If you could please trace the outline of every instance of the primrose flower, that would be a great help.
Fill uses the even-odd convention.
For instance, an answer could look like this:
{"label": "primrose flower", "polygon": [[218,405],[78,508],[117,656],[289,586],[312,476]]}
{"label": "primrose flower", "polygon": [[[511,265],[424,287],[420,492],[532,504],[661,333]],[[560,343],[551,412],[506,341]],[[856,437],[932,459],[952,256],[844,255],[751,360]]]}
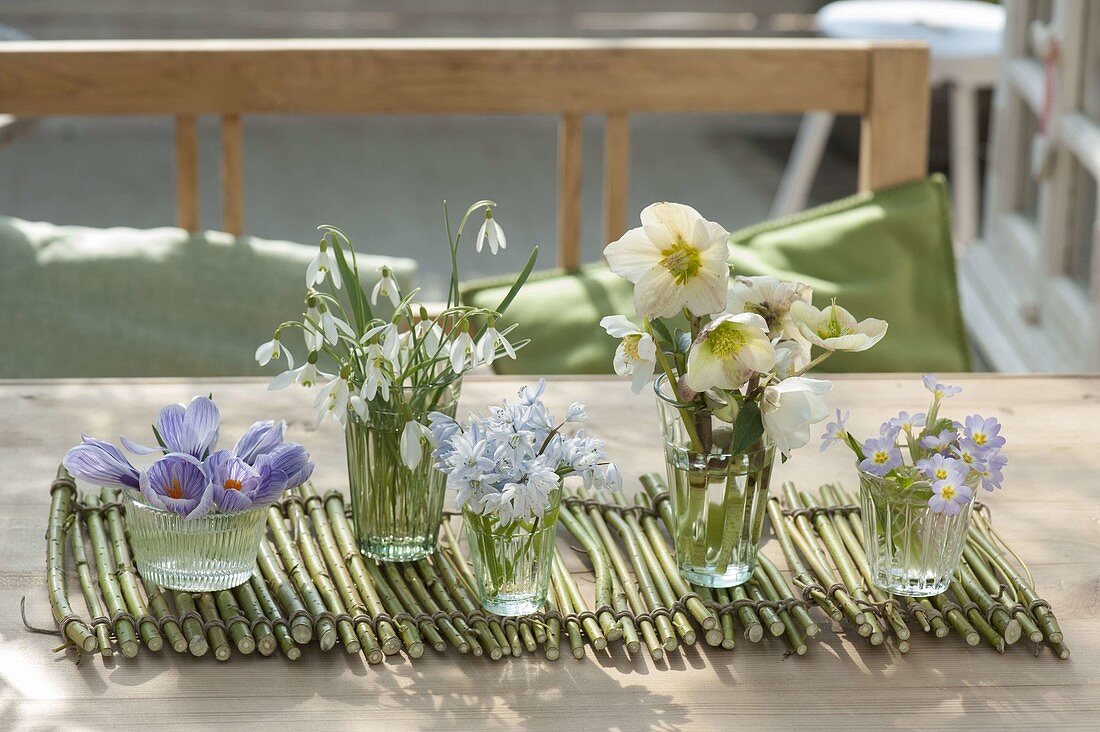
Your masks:
{"label": "primrose flower", "polygon": [[[950,452],[958,458],[963,463],[972,468],[977,469],[984,460],[984,453],[980,450],[968,439],[964,439],[957,444],[950,446]],[[995,450],[991,452],[995,455]]]}
{"label": "primrose flower", "polygon": [[882,320],[870,318],[858,322],[847,310],[834,303],[821,311],[808,303],[798,300],[791,304],[790,314],[800,333],[813,344],[829,351],[862,352],[874,346],[886,335],[888,324]]}
{"label": "primrose flower", "polygon": [[979,465],[975,465],[973,468],[980,478],[981,486],[986,490],[991,492],[1002,487],[1003,479],[1003,469],[1007,463],[1007,458],[998,454],[990,456]]}
{"label": "primrose flower", "polygon": [[146,501],[154,507],[180,514],[189,519],[198,518],[208,513],[213,505],[213,490],[202,463],[192,455],[172,452],[159,459],[147,470],[140,472],[139,489]]}
{"label": "primrose flower", "polygon": [[921,459],[916,462],[915,467],[923,473],[929,480],[934,482],[944,480],[957,474],[964,476],[969,472],[969,466],[959,459],[945,456],[937,453],[928,458]]}
{"label": "primrose flower", "polygon": [[938,399],[948,398],[961,392],[963,388],[956,386],[949,386],[938,382],[935,374],[928,373],[921,378],[926,389],[933,393],[934,397]]}
{"label": "primrose flower", "polygon": [[381,266],[379,270],[381,277],[374,287],[372,291],[370,300],[372,305],[377,305],[378,300],[380,295],[388,297],[394,308],[400,304],[400,296],[398,284],[394,278],[392,272],[388,266]]}
{"label": "primrose flower", "polygon": [[832,382],[804,377],[793,377],[765,389],[760,405],[763,427],[784,456],[789,456],[791,451],[807,444],[810,439],[810,425],[824,420],[829,414],[824,396],[832,387]]}
{"label": "primrose flower", "polygon": [[938,435],[927,435],[920,439],[920,445],[927,450],[934,452],[940,452],[948,449],[956,439],[957,435],[955,431],[951,429],[946,429],[941,431]]}
{"label": "primrose flower", "polygon": [[613,365],[616,374],[620,376],[633,375],[632,391],[639,394],[652,377],[656,362],[656,345],[651,335],[641,331],[626,317],[618,315],[601,318],[600,324],[610,336],[621,339],[615,353]]}
{"label": "primrose flower", "polygon": [[480,229],[476,241],[476,252],[481,253],[485,243],[488,242],[491,254],[496,255],[498,251],[506,248],[507,241],[503,230],[494,218],[491,206],[485,208],[485,220]]}
{"label": "primrose flower", "polygon": [[334,264],[333,256],[328,252],[328,243],[325,238],[320,241],[318,252],[306,268],[306,286],[310,288],[323,283],[326,274],[331,274],[333,284],[336,289],[340,289],[342,283],[338,269]]}
{"label": "primrose flower", "polygon": [[796,301],[810,303],[812,294],[810,286],[797,282],[784,282],[773,276],[737,276],[732,279],[727,293],[726,312],[733,314],[744,312],[752,312],[761,315],[768,324],[769,333],[782,335],[788,339],[803,340],[790,312],[792,304]]}
{"label": "primrose flower", "polygon": [[964,436],[977,448],[983,451],[1000,449],[1006,442],[1005,438],[999,435],[1001,424],[994,417],[984,418],[979,415],[971,415],[964,421]]}
{"label": "primrose flower", "polygon": [[898,415],[890,420],[890,424],[898,430],[910,433],[919,428],[924,428],[926,421],[926,415],[923,413],[918,413],[911,415],[906,411],[901,411]]}
{"label": "primrose flower", "polygon": [[82,443],[67,452],[62,461],[66,469],[73,475],[100,486],[115,486],[135,489],[139,488],[139,472],[115,445],[82,434]]}
{"label": "primrose flower", "polygon": [[936,482],[932,486],[933,494],[927,502],[933,513],[943,513],[947,515],[957,515],[970,500],[972,496],[972,489],[963,484],[963,476],[956,472],[947,478]]}
{"label": "primrose flower", "polygon": [[610,270],[635,284],[634,303],[636,312],[642,317],[672,317],[686,308],[697,317],[722,311],[725,304],[729,274],[727,241],[730,234],[718,224],[706,220],[692,207],[674,203],[653,203],[641,212],[642,226],[628,231],[618,240],[607,245],[604,251]]}
{"label": "primrose flower", "polygon": [[892,437],[881,437],[867,440],[862,447],[865,458],[859,464],[859,468],[868,473],[879,476],[884,476],[892,470],[902,465],[903,460],[901,452],[897,447]]}
{"label": "primrose flower", "polygon": [[744,313],[737,315],[721,315],[702,328],[690,350],[687,361],[686,385],[695,392],[702,392],[712,388],[737,389],[743,386],[753,372],[765,373],[773,367],[776,357],[775,351],[767,335],[767,325],[763,317],[754,313]]}
{"label": "primrose flower", "polygon": [[819,450],[823,452],[827,449],[834,443],[838,441],[845,441],[847,437],[846,424],[850,416],[850,412],[841,413],[840,409],[836,409],[836,420],[827,424],[825,433]]}
{"label": "primrose flower", "polygon": [[160,445],[155,447],[144,446],[130,440],[123,435],[120,439],[126,449],[136,454],[146,454],[170,452],[185,453],[202,460],[213,448],[218,440],[220,423],[220,411],[211,398],[196,395],[186,407],[181,404],[170,404],[160,409],[154,425],[154,431]]}

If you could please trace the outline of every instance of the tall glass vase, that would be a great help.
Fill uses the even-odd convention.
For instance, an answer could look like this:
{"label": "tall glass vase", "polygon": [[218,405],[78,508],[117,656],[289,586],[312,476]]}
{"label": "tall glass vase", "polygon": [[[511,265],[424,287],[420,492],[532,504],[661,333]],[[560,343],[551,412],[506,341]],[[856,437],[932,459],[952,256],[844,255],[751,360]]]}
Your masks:
{"label": "tall glass vase", "polygon": [[968,501],[956,516],[933,512],[927,503],[933,492],[927,480],[912,481],[903,486],[898,481],[860,471],[861,516],[868,562],[875,585],[893,594],[918,597],[936,595],[946,592],[957,566],[964,546],[974,501]]}
{"label": "tall glass vase", "polygon": [[[669,389],[666,378],[660,377],[655,386],[664,442],[667,474],[674,519],[673,536],[678,567],[685,580],[706,587],[729,587],[743,584],[751,577],[756,561],[766,508],[775,452],[774,446],[765,435],[748,450],[738,453],[729,452],[735,425],[721,420],[707,411],[693,412],[683,408]],[[684,420],[689,419],[700,442],[694,442]]]}
{"label": "tall glass vase", "polygon": [[461,383],[457,381],[446,386],[406,388],[391,398],[392,411],[373,409],[365,420],[350,412],[345,431],[353,521],[361,552],[380,561],[412,561],[426,557],[436,551],[445,495],[445,476],[433,467],[430,447],[423,443],[421,458],[415,468],[408,468],[401,454],[401,437],[407,422],[411,420],[427,425],[427,413],[438,411],[454,417]]}

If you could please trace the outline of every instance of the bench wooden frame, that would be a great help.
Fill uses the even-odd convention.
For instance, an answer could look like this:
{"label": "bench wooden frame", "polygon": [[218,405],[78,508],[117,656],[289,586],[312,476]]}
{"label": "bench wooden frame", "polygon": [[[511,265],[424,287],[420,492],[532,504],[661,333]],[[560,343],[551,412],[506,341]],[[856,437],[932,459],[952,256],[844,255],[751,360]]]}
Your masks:
{"label": "bench wooden frame", "polygon": [[873,189],[917,179],[926,175],[929,112],[928,51],[921,43],[812,40],[672,39],[618,40],[361,40],[12,42],[0,45],[0,113],[32,117],[55,115],[174,115],[177,225],[192,231],[199,227],[197,116],[221,116],[222,216],[225,230],[238,235],[244,230],[242,115],[271,113],[426,114],[560,114],[558,153],[558,263],[569,270],[580,265],[581,123],[583,114],[605,115],[604,241],[615,239],[626,229],[631,113],[787,113],[822,110],[862,116],[859,189]]}

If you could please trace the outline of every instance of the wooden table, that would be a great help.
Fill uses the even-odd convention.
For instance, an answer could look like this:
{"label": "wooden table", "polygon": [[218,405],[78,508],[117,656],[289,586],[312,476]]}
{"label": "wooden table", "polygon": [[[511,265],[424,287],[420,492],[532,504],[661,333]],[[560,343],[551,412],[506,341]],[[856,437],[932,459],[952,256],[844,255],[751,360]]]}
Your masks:
{"label": "wooden table", "polygon": [[[814,726],[877,727],[892,725],[1095,724],[1100,714],[1100,517],[1094,480],[1100,465],[1100,378],[971,376],[949,379],[966,390],[950,402],[950,414],[959,417],[978,411],[1002,418],[1010,459],[1007,490],[988,499],[997,527],[1030,564],[1041,595],[1053,604],[1074,654],[1068,662],[1018,644],[1002,657],[985,647],[968,648],[955,636],[937,641],[918,632],[906,657],[847,634],[822,633],[804,657],[785,657],[783,644],[740,642],[733,652],[695,646],[656,665],[645,655],[630,662],[621,651],[580,661],[526,657],[499,662],[430,653],[413,663],[398,656],[369,668],[362,657],[308,648],[296,664],[279,657],[235,657],[228,663],[143,650],[136,660],[88,658],[75,667],[72,654],[51,654],[59,639],[25,632],[18,615],[21,596],[31,623],[51,626],[44,581],[44,535],[49,485],[60,457],[83,431],[105,438],[142,437],[159,406],[211,391],[223,411],[223,441],[232,441],[254,418],[287,417],[292,438],[308,445],[319,465],[314,478],[319,489],[345,488],[343,440],[331,423],[314,430],[310,397],[297,390],[266,392],[262,381],[165,381],[0,382],[0,726],[110,728],[216,724],[420,727],[485,727],[657,729],[692,727]],[[653,398],[632,396],[624,381],[598,378],[555,378],[546,390],[549,404],[559,412],[573,399],[589,405],[591,431],[608,441],[611,454],[629,477],[662,468]],[[834,403],[852,411],[851,430],[868,434],[898,409],[923,410],[927,394],[916,377],[840,377],[831,396]],[[853,481],[852,458],[839,448],[820,454],[814,442],[779,469],[777,477],[813,487],[823,481]],[[464,387],[463,406],[479,406],[516,392],[520,380],[473,376]],[[779,556],[773,540],[764,550]],[[73,580],[69,596],[80,598]]]}

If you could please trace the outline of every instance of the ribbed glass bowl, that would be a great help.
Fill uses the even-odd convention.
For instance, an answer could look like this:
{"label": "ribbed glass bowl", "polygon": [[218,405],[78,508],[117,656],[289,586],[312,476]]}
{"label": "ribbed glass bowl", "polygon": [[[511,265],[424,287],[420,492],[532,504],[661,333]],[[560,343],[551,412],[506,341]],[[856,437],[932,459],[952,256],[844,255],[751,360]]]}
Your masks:
{"label": "ribbed glass bowl", "polygon": [[189,520],[179,514],[149,506],[130,495],[126,499],[126,514],[132,548],[139,573],[147,580],[170,589],[196,592],[228,589],[248,581],[253,572],[265,521],[266,506],[236,513],[212,514]]}

